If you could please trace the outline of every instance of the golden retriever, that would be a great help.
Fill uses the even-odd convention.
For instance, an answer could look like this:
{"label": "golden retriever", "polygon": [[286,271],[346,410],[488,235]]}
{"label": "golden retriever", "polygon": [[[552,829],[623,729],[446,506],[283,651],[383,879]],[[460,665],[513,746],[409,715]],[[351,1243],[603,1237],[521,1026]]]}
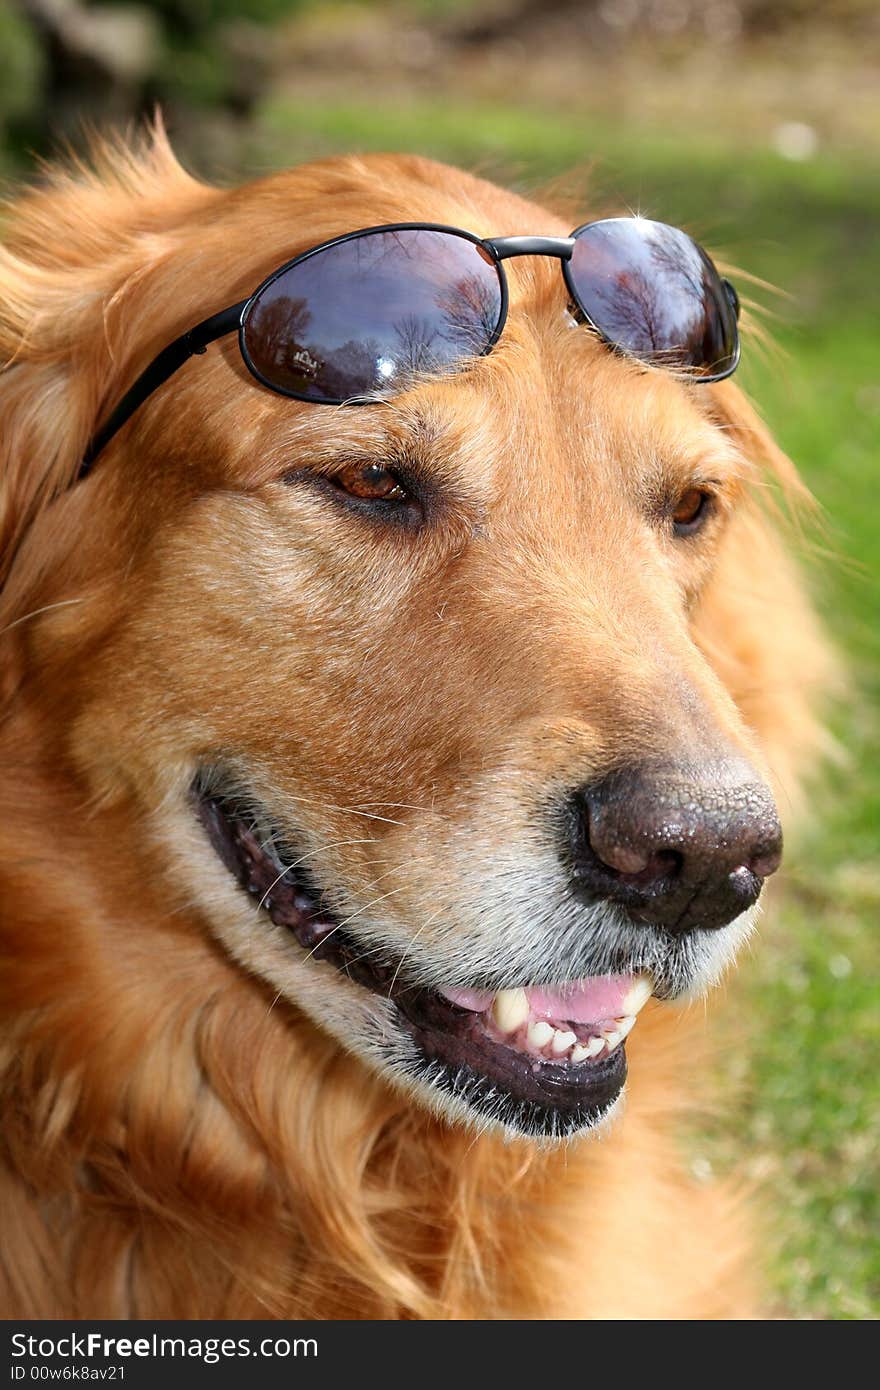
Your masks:
{"label": "golden retriever", "polygon": [[[762,494],[771,475],[796,492],[796,475],[734,384],[696,384],[616,354],[569,318],[558,262],[538,255],[510,262],[511,314],[497,348],[453,375],[425,377],[392,401],[362,409],[302,404],[260,387],[229,336],[186,364],[136,412],[83,480],[75,481],[90,437],[141,370],[165,345],[304,249],[349,230],[404,220],[451,224],[478,234],[564,235],[571,222],[468,174],[416,157],[333,158],[225,191],[186,175],[159,129],[138,146],[105,145],[90,165],[50,169],[40,186],[8,201],[0,257],[0,631],[2,638],[0,765],[3,1314],[31,1318],[719,1318],[751,1313],[753,1260],[735,1194],[683,1175],[675,1126],[702,1073],[699,1010],[675,1007],[715,984],[754,925],[756,894],[780,853],[770,785],[791,795],[820,738],[810,699],[825,670],[824,645]],[[395,522],[365,499],[365,477],[407,497]],[[675,913],[642,906],[667,878],[678,882]],[[721,902],[734,869],[755,891]],[[701,525],[675,529],[698,495]]]}

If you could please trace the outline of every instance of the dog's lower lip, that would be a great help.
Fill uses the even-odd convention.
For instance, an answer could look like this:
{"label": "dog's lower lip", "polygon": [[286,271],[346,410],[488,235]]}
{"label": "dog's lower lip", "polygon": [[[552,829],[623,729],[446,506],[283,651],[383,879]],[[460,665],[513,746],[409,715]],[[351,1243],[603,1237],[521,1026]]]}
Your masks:
{"label": "dog's lower lip", "polygon": [[[528,1127],[536,1133],[562,1129],[586,1128],[610,1107],[622,1088],[627,1073],[623,1040],[635,1017],[611,1018],[586,1028],[575,1023],[558,1025],[555,1031],[542,1021],[519,1029],[509,1026],[498,1009],[484,1010],[461,1006],[454,997],[474,991],[440,991],[413,984],[401,974],[400,963],[368,957],[323,906],[320,892],[295,865],[287,870],[267,844],[278,844],[276,835],[262,841],[250,816],[235,799],[207,791],[197,779],[193,787],[193,805],[217,855],[245,891],[316,960],[326,961],[359,985],[394,1002],[402,1028],[413,1038],[428,1068],[441,1064],[443,1086],[454,1092],[506,1092],[515,1105],[528,1110]],[[563,1056],[553,1056],[564,1028],[574,1029]],[[513,992],[503,990],[496,1001]]]}
{"label": "dog's lower lip", "polygon": [[576,1063],[542,1057],[492,1036],[482,1023],[482,1016],[454,1005],[437,991],[404,991],[394,999],[402,1019],[428,1063],[438,1062],[442,1065],[441,1081],[447,1090],[467,1096],[489,1110],[499,1091],[521,1108],[518,1123],[530,1133],[570,1133],[592,1126],[607,1110],[621,1092],[627,1074],[623,1038],[593,1058]]}

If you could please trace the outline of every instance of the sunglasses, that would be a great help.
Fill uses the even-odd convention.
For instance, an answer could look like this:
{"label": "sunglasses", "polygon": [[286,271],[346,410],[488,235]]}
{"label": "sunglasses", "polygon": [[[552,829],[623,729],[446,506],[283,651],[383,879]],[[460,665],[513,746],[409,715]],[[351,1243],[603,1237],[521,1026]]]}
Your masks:
{"label": "sunglasses", "polygon": [[574,318],[598,334],[610,348],[646,364],[663,367],[709,384],[733,373],[739,361],[738,296],[701,247],[679,229],[639,217],[621,217],[587,223],[567,237],[514,236],[484,239],[461,229],[428,223],[402,223],[357,230],[306,251],[271,274],[248,298],[211,316],[168,345],[141,374],[88,446],[79,476],[85,476],[101,451],[141,404],[194,354],[205,353],[208,344],[237,330],[245,366],[261,384],[281,395],[316,404],[366,404],[399,394],[424,375],[450,372],[494,348],[506,321],[509,297],[503,261],[518,255],[546,255],[559,259]]}

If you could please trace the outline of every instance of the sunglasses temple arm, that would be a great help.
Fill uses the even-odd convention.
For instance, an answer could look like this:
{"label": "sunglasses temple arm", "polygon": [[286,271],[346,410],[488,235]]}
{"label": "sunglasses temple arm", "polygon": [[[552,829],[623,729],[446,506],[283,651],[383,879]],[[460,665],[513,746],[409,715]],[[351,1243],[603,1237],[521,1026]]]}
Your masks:
{"label": "sunglasses temple arm", "polygon": [[103,449],[134,413],[154,391],[162,385],[193,355],[204,353],[210,343],[238,329],[242,313],[248,301],[243,301],[204,320],[163,349],[136,380],[103,425],[92,438],[86,450],[76,480],[86,476]]}

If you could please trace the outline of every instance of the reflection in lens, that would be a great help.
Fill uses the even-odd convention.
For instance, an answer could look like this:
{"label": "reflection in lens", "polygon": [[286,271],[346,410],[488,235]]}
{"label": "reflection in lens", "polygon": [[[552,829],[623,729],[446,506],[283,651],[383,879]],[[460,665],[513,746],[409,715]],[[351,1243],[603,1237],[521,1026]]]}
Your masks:
{"label": "reflection in lens", "polygon": [[644,218],[619,218],[593,224],[576,234],[574,250],[565,272],[569,287],[584,313],[605,338],[634,357],[671,367],[695,370],[702,375],[723,374],[735,365],[737,342],[735,317],[715,268],[702,250],[682,231]]}
{"label": "reflection in lens", "polygon": [[495,265],[485,260],[475,243],[454,233],[417,228],[360,234],[313,254],[278,274],[256,295],[245,316],[241,335],[246,357],[254,372],[273,387],[308,399],[340,402],[368,394],[397,394],[421,374],[448,371],[487,349],[497,331],[502,309],[501,282]]}

